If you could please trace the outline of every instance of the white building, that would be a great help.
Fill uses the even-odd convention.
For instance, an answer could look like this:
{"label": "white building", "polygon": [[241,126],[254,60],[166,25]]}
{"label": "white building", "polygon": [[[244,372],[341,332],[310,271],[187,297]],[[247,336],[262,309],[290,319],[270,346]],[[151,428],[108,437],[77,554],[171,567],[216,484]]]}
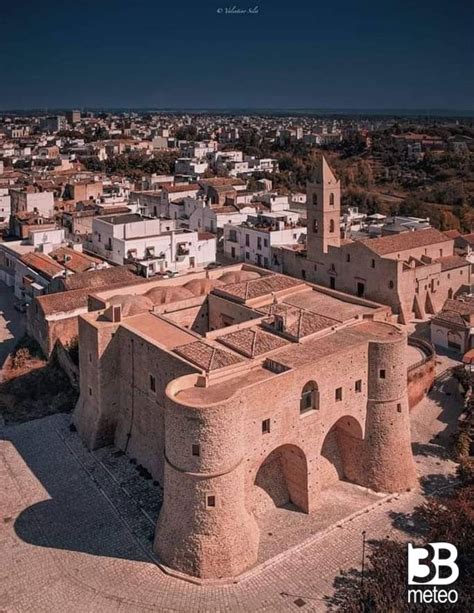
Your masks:
{"label": "white building", "polygon": [[216,240],[214,235],[207,233],[199,233],[184,229],[177,229],[173,219],[147,218],[137,214],[125,214],[113,216],[98,217],[93,220],[91,250],[106,259],[117,264],[137,262],[146,276],[169,271],[176,272],[185,272],[202,268],[215,261],[216,251]]}
{"label": "white building", "polygon": [[189,177],[193,180],[198,178],[205,173],[205,172],[209,167],[209,163],[205,160],[193,158],[186,158],[178,158],[175,163],[175,175],[180,175],[184,176]]}
{"label": "white building", "polygon": [[141,213],[145,216],[154,217],[173,217],[170,212],[170,204],[186,197],[196,197],[199,190],[199,185],[183,183],[174,185],[164,185],[158,190],[135,192],[130,193],[130,204],[136,206]]}
{"label": "white building", "polygon": [[[20,289],[23,285],[21,272],[23,265],[21,260],[23,256],[39,251],[38,255],[47,254],[64,243],[65,237],[64,229],[52,228],[48,229],[34,230],[30,231],[28,239],[15,241],[0,242],[0,280],[10,287],[14,287],[17,298],[22,298]],[[40,294],[44,284],[42,284],[40,288],[36,288]]]}
{"label": "white building", "polygon": [[11,199],[11,214],[15,214],[19,212],[36,212],[46,217],[52,216],[54,212],[54,196],[52,192],[44,191],[37,191],[31,188],[10,188],[9,192]]}
{"label": "white building", "polygon": [[219,143],[216,141],[208,140],[210,141],[204,141],[190,142],[184,141],[180,143],[180,148],[184,157],[191,158],[195,158],[199,160],[211,158],[218,149]]}
{"label": "white building", "polygon": [[231,259],[243,261],[267,268],[273,268],[271,253],[272,247],[301,244],[305,243],[306,227],[301,225],[298,212],[286,211],[281,213],[273,212],[248,217],[247,221],[237,226],[226,224],[224,228],[224,254]]}
{"label": "white building", "polygon": [[8,223],[11,212],[11,199],[8,188],[0,187],[0,225]]}

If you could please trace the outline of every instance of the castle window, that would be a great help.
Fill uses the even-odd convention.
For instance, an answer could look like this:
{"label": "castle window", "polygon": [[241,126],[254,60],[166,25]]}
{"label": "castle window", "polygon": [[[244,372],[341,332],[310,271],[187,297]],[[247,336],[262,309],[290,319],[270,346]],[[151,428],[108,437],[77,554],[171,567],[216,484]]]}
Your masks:
{"label": "castle window", "polygon": [[380,369],[379,374],[379,378],[381,379],[385,379],[386,377],[386,370],[384,369]]}
{"label": "castle window", "polygon": [[312,198],[312,204],[315,206],[317,206],[318,203],[317,194],[313,193]]}
{"label": "castle window", "polygon": [[192,447],[192,455],[195,456],[200,456],[200,445],[198,444],[193,444]]}
{"label": "castle window", "polygon": [[156,392],[156,381],[154,376],[150,374],[149,377],[149,385],[150,389],[152,392]]}
{"label": "castle window", "polygon": [[262,434],[270,433],[270,419],[266,419],[262,421]]}
{"label": "castle window", "polygon": [[394,283],[391,279],[389,282],[389,288],[392,289],[394,288]]}
{"label": "castle window", "polygon": [[334,193],[331,193],[329,197],[329,204],[330,206],[334,206],[335,202],[335,198]]}
{"label": "castle window", "polygon": [[357,380],[355,383],[355,392],[360,393],[362,390],[362,382],[361,380]]}
{"label": "castle window", "polygon": [[338,401],[342,401],[342,387],[338,387],[340,388],[336,388],[335,393],[335,400]]}
{"label": "castle window", "polygon": [[89,396],[92,396],[92,388],[90,387],[88,387],[88,390]]}
{"label": "castle window", "polygon": [[215,496],[211,495],[209,496],[207,496],[207,501],[206,503],[208,508],[212,508],[216,506],[216,501]]}
{"label": "castle window", "polygon": [[329,228],[329,232],[334,234],[335,228],[334,220],[332,218],[330,221]]}
{"label": "castle window", "polygon": [[439,251],[440,256],[438,257],[443,257],[443,251],[441,248]]}
{"label": "castle window", "polygon": [[350,262],[350,254],[346,254],[346,262]]}
{"label": "castle window", "polygon": [[300,413],[304,413],[311,410],[319,410],[319,398],[318,385],[313,381],[307,382],[303,388],[300,400]]}
{"label": "castle window", "polygon": [[397,404],[397,412],[400,413],[402,412],[402,408],[401,404]]}
{"label": "castle window", "polygon": [[92,353],[89,352],[88,357],[89,363],[92,363]]}
{"label": "castle window", "polygon": [[313,232],[316,233],[318,232],[318,222],[317,220],[313,220]]}
{"label": "castle window", "polygon": [[372,259],[371,262],[371,267],[374,268],[375,268],[375,259]]}
{"label": "castle window", "polygon": [[250,237],[249,234],[246,234],[245,237],[245,245],[248,246],[249,246]]}

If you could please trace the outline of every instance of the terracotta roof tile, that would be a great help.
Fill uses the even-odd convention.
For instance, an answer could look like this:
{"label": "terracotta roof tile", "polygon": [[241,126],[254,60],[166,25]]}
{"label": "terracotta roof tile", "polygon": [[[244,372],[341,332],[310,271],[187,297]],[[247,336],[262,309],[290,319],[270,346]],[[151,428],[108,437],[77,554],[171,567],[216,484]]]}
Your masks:
{"label": "terracotta roof tile", "polygon": [[22,255],[21,259],[22,262],[40,274],[49,278],[54,278],[54,277],[62,274],[65,270],[65,268],[59,264],[52,258],[45,254],[38,252],[33,252]]}
{"label": "terracotta roof tile", "polygon": [[270,275],[265,277],[244,282],[229,284],[223,288],[216,291],[222,291],[237,298],[248,300],[300,285],[302,281],[281,275]]}
{"label": "terracotta roof tile", "polygon": [[52,251],[51,251],[49,255],[60,264],[69,270],[76,273],[80,272],[84,272],[92,268],[101,263],[101,260],[70,248],[66,247],[61,247]]}
{"label": "terracotta roof tile", "polygon": [[64,281],[64,285],[67,290],[72,290],[77,289],[88,288],[92,291],[97,289],[106,288],[111,285],[122,284],[123,286],[137,283],[146,282],[146,279],[138,276],[127,266],[117,266],[100,270],[81,272],[67,277]]}
{"label": "terracotta roof tile", "polygon": [[281,303],[279,304],[272,304],[259,308],[259,310],[274,316],[278,316],[282,318],[285,332],[296,338],[302,338],[311,334],[330,328],[338,323],[337,320],[294,306]]}
{"label": "terracotta roof tile", "polygon": [[441,270],[444,271],[469,266],[469,264],[466,259],[460,256],[456,255],[451,255],[453,256],[449,256],[437,259],[436,261],[441,263]]}
{"label": "terracotta roof tile", "polygon": [[195,364],[200,368],[207,371],[211,371],[238,363],[243,360],[235,355],[201,341],[197,341],[192,343],[180,346],[174,349],[175,352],[189,361]]}
{"label": "terracotta roof tile", "polygon": [[360,241],[372,251],[381,256],[404,251],[430,245],[446,242],[450,239],[442,232],[434,228],[428,228],[421,230],[413,231],[392,236],[388,236],[372,239],[364,239]]}
{"label": "terracotta roof tile", "polygon": [[287,341],[273,334],[266,332],[259,328],[247,328],[223,336],[218,339],[219,342],[240,353],[247,357],[252,358],[287,345]]}

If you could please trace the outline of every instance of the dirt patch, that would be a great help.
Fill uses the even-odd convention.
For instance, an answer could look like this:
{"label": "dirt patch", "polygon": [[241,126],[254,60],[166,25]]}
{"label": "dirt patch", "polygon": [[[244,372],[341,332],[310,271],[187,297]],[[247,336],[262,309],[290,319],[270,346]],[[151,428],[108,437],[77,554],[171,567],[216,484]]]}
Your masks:
{"label": "dirt patch", "polygon": [[2,371],[3,378],[0,384],[0,415],[6,424],[19,423],[47,416],[55,413],[70,412],[74,407],[79,393],[71,385],[64,371],[54,362],[46,362],[36,348],[30,345],[30,341],[22,339]]}

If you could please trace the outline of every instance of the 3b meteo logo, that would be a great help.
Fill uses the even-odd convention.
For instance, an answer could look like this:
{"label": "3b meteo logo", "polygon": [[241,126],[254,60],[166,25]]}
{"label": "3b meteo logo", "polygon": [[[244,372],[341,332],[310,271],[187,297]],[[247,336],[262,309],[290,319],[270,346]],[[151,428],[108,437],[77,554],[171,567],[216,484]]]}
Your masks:
{"label": "3b meteo logo", "polygon": [[456,563],[457,555],[457,548],[449,543],[443,542],[439,543],[430,543],[425,547],[415,547],[408,543],[408,586],[418,586],[418,588],[408,588],[408,603],[456,603],[459,595],[455,589],[440,589],[436,586],[445,586],[450,585],[456,581],[459,575],[459,569]]}

